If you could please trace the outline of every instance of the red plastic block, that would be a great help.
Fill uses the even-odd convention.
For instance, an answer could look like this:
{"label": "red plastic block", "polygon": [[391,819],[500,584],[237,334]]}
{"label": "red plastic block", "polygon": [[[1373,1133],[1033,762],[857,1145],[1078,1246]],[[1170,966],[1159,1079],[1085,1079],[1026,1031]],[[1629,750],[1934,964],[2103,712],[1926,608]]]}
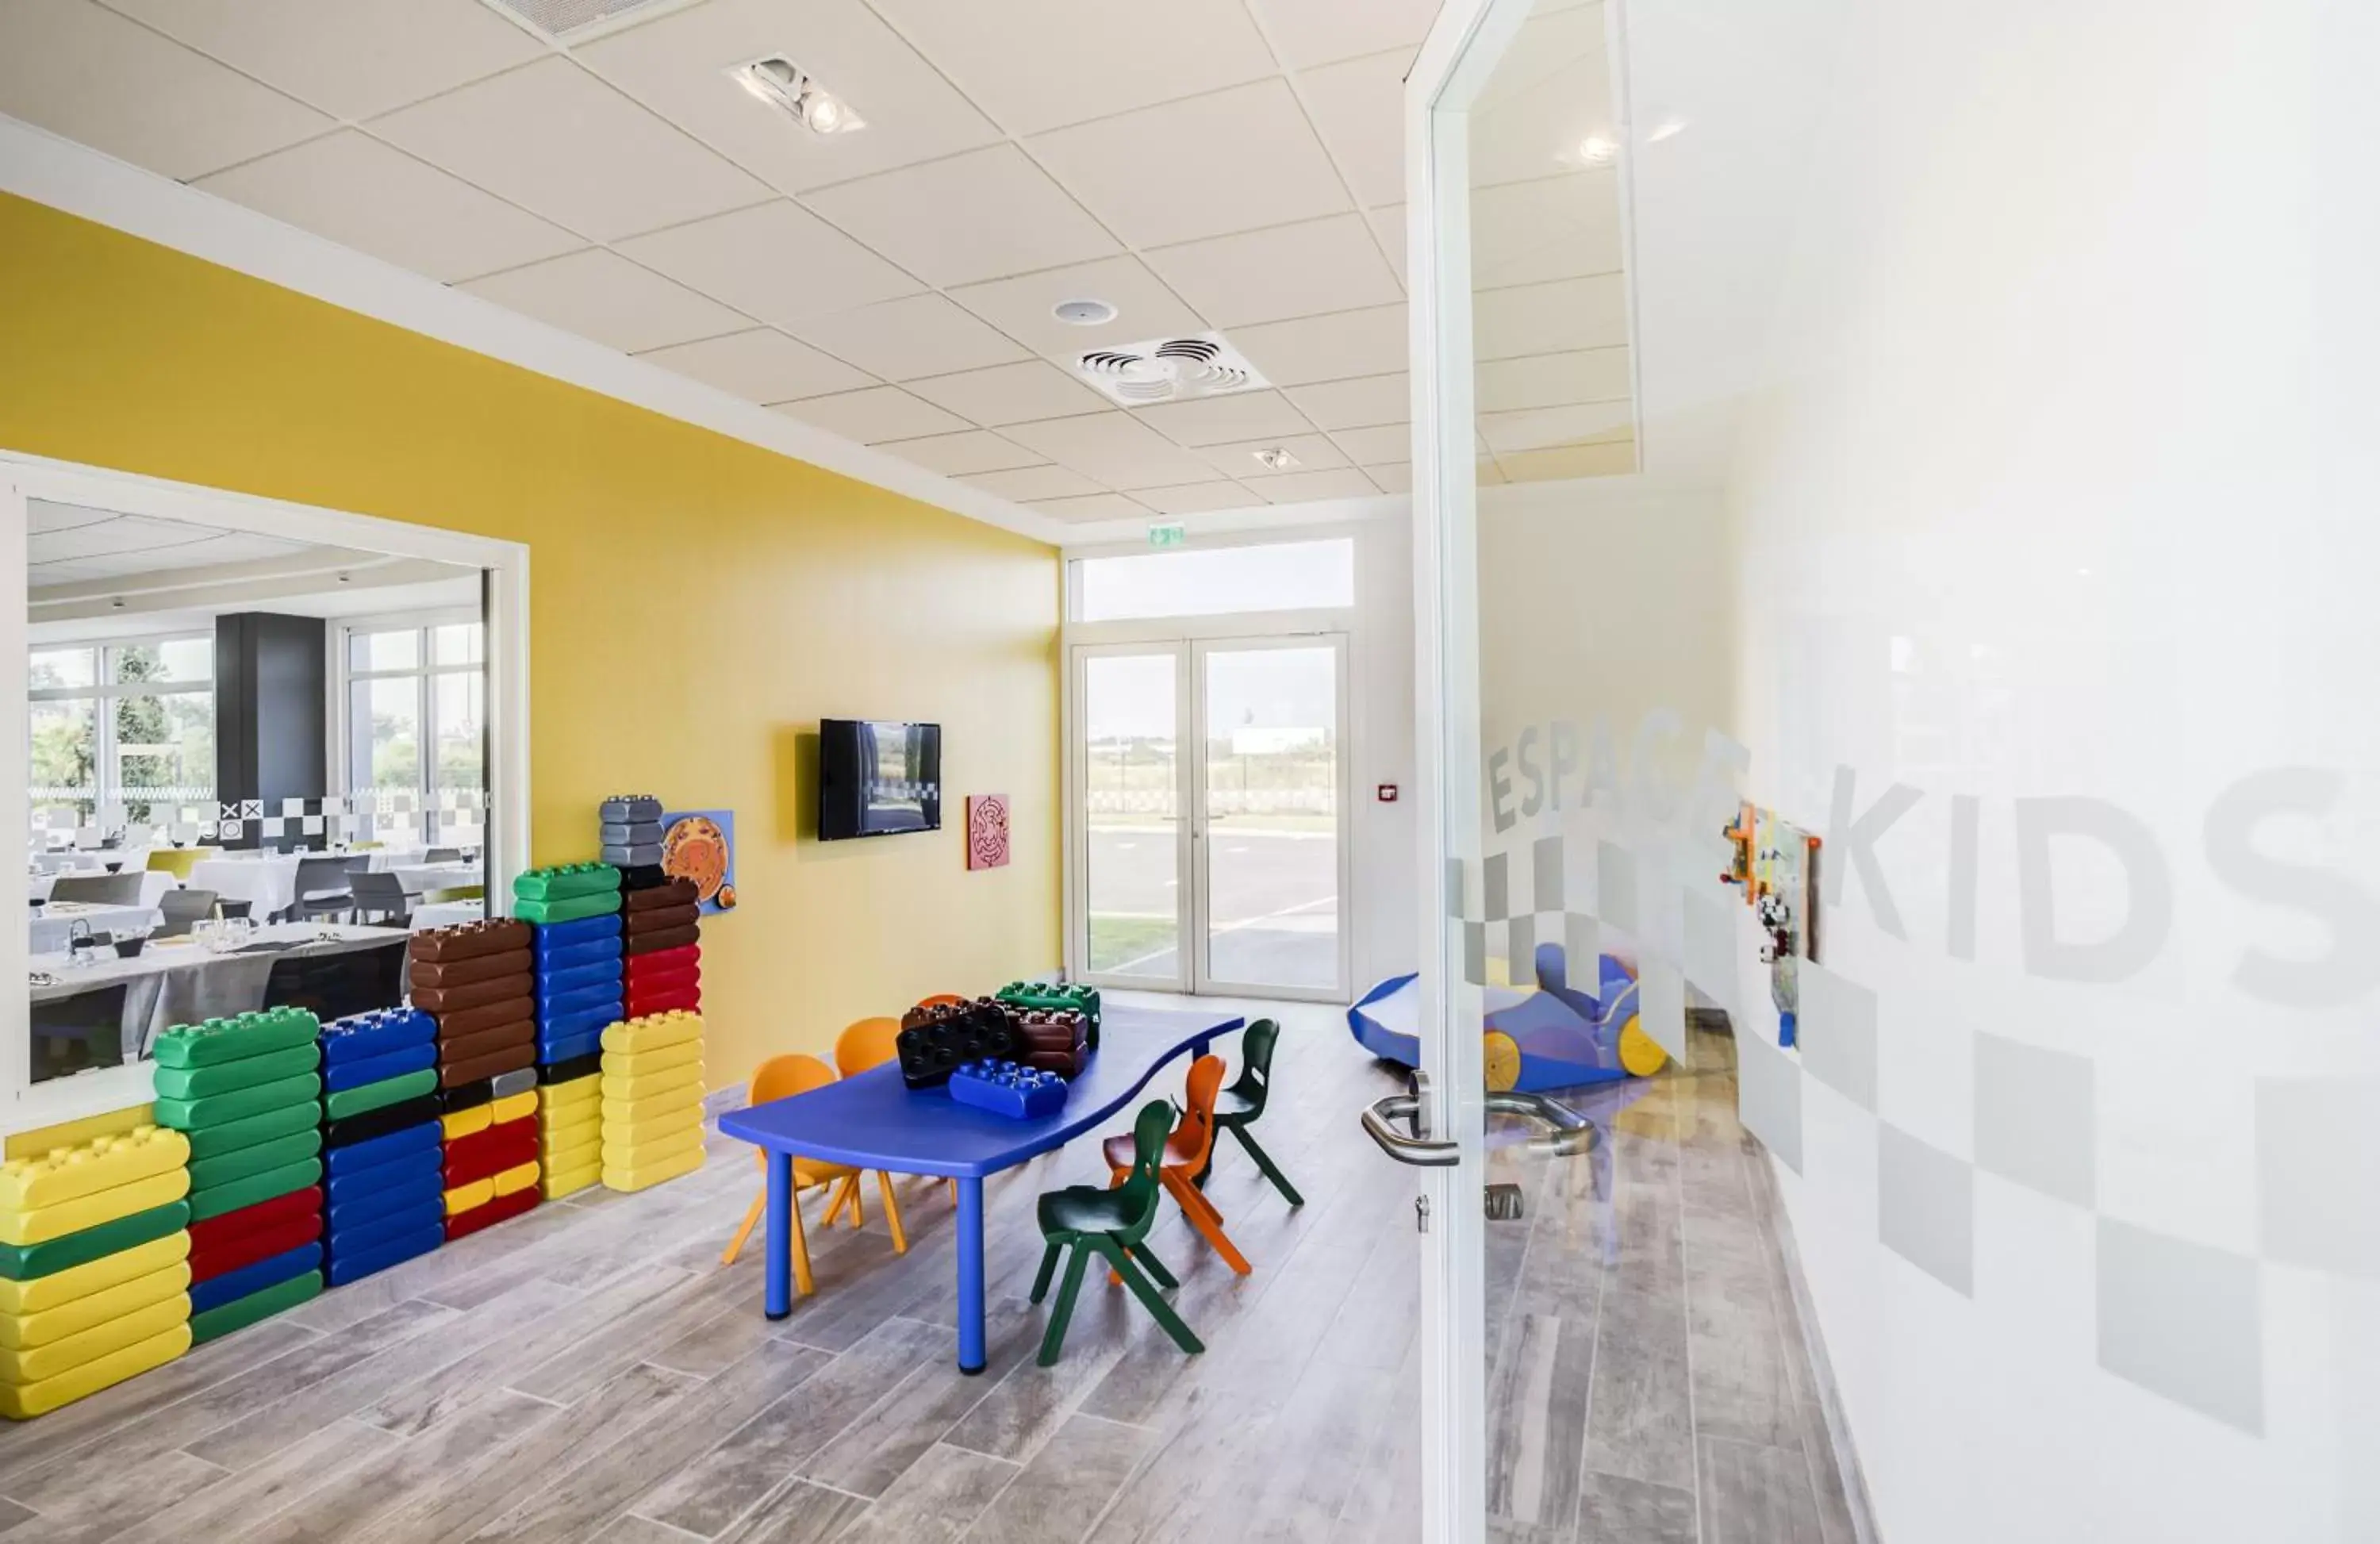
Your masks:
{"label": "red plastic block", "polygon": [[447,1218],[444,1222],[445,1236],[449,1243],[494,1223],[524,1213],[537,1205],[540,1198],[540,1186],[532,1185],[495,1198],[480,1206]]}

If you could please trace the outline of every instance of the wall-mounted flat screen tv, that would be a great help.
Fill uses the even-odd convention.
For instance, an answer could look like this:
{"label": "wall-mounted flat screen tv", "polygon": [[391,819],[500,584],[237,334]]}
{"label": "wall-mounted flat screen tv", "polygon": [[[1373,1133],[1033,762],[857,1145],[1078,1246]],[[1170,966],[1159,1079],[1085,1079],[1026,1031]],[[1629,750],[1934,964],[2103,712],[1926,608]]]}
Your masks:
{"label": "wall-mounted flat screen tv", "polygon": [[819,833],[822,841],[939,830],[941,824],[941,735],[939,723],[828,719],[820,723]]}

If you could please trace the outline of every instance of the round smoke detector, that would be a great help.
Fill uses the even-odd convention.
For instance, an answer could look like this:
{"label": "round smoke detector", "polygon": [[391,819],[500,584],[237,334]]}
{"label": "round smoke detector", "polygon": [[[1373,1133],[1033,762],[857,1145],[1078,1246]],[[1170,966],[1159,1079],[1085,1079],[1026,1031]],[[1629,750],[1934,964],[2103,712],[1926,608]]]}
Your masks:
{"label": "round smoke detector", "polygon": [[1105,301],[1094,298],[1078,298],[1062,301],[1053,308],[1053,314],[1060,320],[1074,325],[1088,326],[1099,325],[1113,321],[1118,314],[1116,307]]}

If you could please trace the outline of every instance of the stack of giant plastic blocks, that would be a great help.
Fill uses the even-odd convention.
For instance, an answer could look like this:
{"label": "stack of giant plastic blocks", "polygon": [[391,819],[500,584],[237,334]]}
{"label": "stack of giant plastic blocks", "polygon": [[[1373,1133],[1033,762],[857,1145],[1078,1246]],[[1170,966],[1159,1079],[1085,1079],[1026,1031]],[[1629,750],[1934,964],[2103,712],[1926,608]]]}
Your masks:
{"label": "stack of giant plastic blocks", "polygon": [[601,1177],[600,1088],[601,1033],[624,1012],[619,870],[608,863],[583,863],[533,871],[516,880],[514,913],[531,927],[536,974],[538,1040],[537,1127],[542,1194],[551,1199],[590,1186]]}
{"label": "stack of giant plastic blocks", "polygon": [[604,1030],[601,1090],[601,1179],[607,1188],[638,1191],[700,1168],[704,1154],[702,1018],[695,1013],[675,1011],[618,1023]]}
{"label": "stack of giant plastic blocks", "polygon": [[326,1271],[331,1285],[344,1284],[432,1250],[443,1240],[436,1026],[430,1015],[417,1008],[397,1008],[359,1015],[324,1025],[320,1038],[325,1087]]}

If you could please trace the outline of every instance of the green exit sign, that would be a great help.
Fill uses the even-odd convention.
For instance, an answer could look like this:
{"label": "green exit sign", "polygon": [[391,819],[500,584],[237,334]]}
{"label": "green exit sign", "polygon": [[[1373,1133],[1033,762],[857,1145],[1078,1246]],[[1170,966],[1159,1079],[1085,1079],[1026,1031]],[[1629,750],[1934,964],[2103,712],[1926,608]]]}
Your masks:
{"label": "green exit sign", "polygon": [[1183,545],[1186,540],[1185,528],[1181,522],[1150,524],[1148,530],[1148,541],[1152,547],[1160,548]]}

